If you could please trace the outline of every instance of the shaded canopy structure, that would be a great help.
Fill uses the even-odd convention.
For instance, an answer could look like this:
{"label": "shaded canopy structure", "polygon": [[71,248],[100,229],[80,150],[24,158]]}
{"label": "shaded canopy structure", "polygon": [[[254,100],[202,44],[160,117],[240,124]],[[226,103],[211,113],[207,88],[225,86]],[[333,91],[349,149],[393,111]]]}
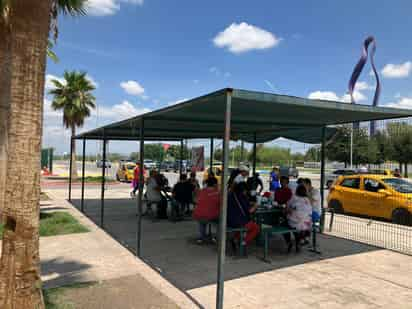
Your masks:
{"label": "shaded canopy structure", "polygon": [[144,119],[145,140],[173,140],[203,138],[223,138],[226,103],[226,94],[231,91],[231,138],[243,140],[247,142],[268,142],[279,137],[283,137],[306,143],[321,143],[321,128],[325,126],[363,121],[405,117],[411,116],[411,111],[391,108],[374,107],[370,106],[320,100],[316,100],[282,95],[234,89],[224,89],[172,106],[151,112],[109,125],[78,135],[76,139],[139,140],[142,121]]}
{"label": "shaded canopy structure", "polygon": [[[83,157],[81,206],[83,212],[84,188],[84,164],[86,140],[140,140],[140,163],[143,167],[144,153],[144,141],[153,140],[176,140],[206,138],[216,138],[223,139],[223,180],[228,176],[228,165],[229,143],[231,139],[247,141],[254,144],[254,157],[256,157],[256,143],[266,142],[282,137],[306,143],[321,143],[321,188],[324,188],[324,177],[325,141],[334,134],[335,129],[326,126],[366,121],[411,117],[412,111],[392,108],[387,108],[303,98],[227,88],[188,101],[118,122],[80,134],[74,138],[83,140]],[[227,185],[222,180],[221,200],[221,210],[218,236],[219,240],[217,287],[217,295],[216,308],[223,308],[224,267],[226,232]],[[140,182],[137,206],[137,255],[141,257],[141,231],[143,182]],[[104,195],[105,169],[103,164],[102,173],[101,206],[101,227],[104,222]],[[103,163],[106,157],[106,143],[103,143]],[[69,201],[71,197],[71,176],[70,174]],[[140,169],[140,179],[143,178],[143,169]],[[323,204],[323,190],[321,190],[322,200]]]}

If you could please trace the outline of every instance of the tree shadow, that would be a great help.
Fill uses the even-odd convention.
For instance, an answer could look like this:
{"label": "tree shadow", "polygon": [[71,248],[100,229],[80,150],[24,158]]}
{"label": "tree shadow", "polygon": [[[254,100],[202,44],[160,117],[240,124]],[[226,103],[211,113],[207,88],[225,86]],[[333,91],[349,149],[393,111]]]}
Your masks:
{"label": "tree shadow", "polygon": [[83,263],[78,262],[73,260],[66,260],[62,258],[53,258],[55,259],[43,260],[41,262],[41,271],[43,280],[43,284],[44,288],[50,288],[67,285],[74,284],[72,283],[88,282],[91,280],[84,275],[85,270],[91,268],[91,265]]}

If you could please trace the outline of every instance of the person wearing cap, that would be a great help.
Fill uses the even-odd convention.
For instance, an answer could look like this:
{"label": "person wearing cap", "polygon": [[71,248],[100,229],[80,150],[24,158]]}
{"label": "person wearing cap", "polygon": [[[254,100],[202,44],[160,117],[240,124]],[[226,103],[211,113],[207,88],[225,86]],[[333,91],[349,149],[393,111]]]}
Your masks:
{"label": "person wearing cap", "polygon": [[247,166],[243,165],[242,165],[240,166],[239,167],[239,173],[234,179],[234,184],[238,184],[242,182],[245,182],[246,184],[249,174],[249,168]]}

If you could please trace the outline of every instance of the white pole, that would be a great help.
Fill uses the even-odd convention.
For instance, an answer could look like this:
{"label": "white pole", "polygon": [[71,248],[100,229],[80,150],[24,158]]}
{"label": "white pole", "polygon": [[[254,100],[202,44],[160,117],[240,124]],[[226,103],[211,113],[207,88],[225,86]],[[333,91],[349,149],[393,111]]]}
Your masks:
{"label": "white pole", "polygon": [[353,128],[354,124],[352,123],[350,139],[350,168],[353,169]]}

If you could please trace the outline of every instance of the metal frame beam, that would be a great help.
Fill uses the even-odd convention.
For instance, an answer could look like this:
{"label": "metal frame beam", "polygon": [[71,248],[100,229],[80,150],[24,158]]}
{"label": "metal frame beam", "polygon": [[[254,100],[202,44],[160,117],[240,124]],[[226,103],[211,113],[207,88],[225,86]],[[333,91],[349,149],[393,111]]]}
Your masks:
{"label": "metal frame beam", "polygon": [[103,139],[103,145],[102,164],[102,171],[101,190],[101,200],[100,219],[100,225],[103,229],[104,223],[104,209],[105,189],[105,182],[106,162],[106,150],[107,140],[105,139]]}
{"label": "metal frame beam", "polygon": [[70,150],[69,167],[69,180],[68,197],[68,201],[71,202],[72,184],[72,168],[73,164],[72,160],[73,150],[73,144],[75,141],[76,140],[72,137],[70,141]]}
{"label": "metal frame beam", "polygon": [[253,151],[253,152],[252,156],[253,154],[252,171],[253,175],[257,174],[256,173],[256,162],[257,150],[257,146],[256,148],[257,144],[256,142],[257,136],[256,138],[256,133],[254,133]]}
{"label": "metal frame beam", "polygon": [[219,221],[218,263],[217,282],[216,307],[218,309],[223,309],[224,287],[224,268],[226,252],[226,238],[227,204],[228,187],[226,181],[228,176],[229,148],[231,129],[231,107],[232,91],[228,90],[226,93],[226,99],[225,124],[223,144],[223,170],[221,184],[221,211]]}
{"label": "metal frame beam", "polygon": [[137,238],[136,255],[141,258],[141,253],[142,231],[142,207],[143,197],[144,177],[143,173],[144,169],[144,118],[141,119],[140,134],[140,145],[139,168],[139,186],[137,206]]}
{"label": "metal frame beam", "polygon": [[325,125],[322,129],[322,133],[321,154],[321,169],[320,174],[321,172],[320,179],[320,185],[321,205],[321,211],[322,209],[320,227],[322,233],[323,231],[325,218],[324,207],[324,198],[325,178],[325,154],[326,134],[326,129]]}
{"label": "metal frame beam", "polygon": [[85,182],[85,163],[86,145],[86,139],[83,139],[82,159],[82,171],[81,190],[81,211],[83,214],[84,210],[84,200]]}
{"label": "metal frame beam", "polygon": [[214,159],[213,161],[214,153],[214,140],[212,137],[210,140],[210,165],[209,163],[210,168],[210,172],[212,171],[213,163]]}

